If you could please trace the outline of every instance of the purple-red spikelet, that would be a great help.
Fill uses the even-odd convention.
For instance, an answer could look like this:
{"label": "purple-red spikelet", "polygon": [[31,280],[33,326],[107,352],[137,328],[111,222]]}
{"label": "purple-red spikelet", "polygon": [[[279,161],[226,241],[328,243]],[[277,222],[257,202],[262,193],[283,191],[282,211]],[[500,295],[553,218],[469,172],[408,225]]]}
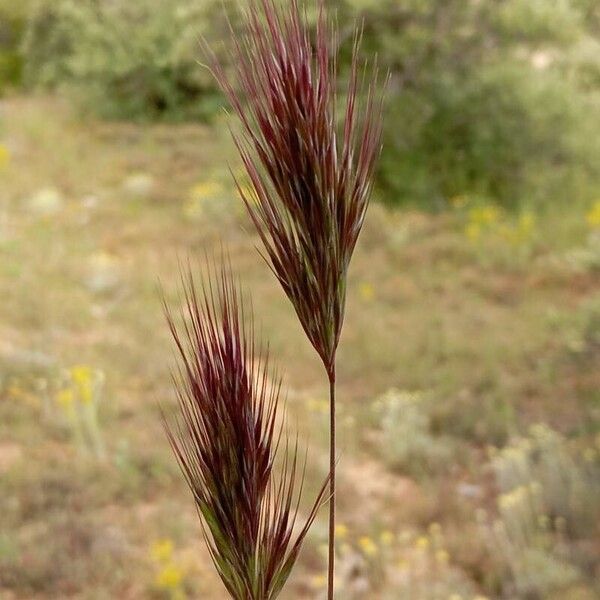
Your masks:
{"label": "purple-red spikelet", "polygon": [[356,35],[342,124],[338,127],[336,108],[338,102],[337,33],[326,17],[322,0],[317,1],[319,10],[314,48],[297,0],[290,0],[280,7],[272,0],[250,0],[245,16],[248,31],[242,36],[232,35],[231,74],[215,58],[212,70],[242,123],[241,135],[233,135],[253,188],[251,193],[239,186],[241,194],[266,250],[266,259],[293,305],[306,333],[328,370],[332,370],[344,316],[347,269],[363,224],[371,190],[374,165],[381,146],[381,95],[377,93],[377,69],[372,67],[370,83],[364,83],[366,69],[359,76],[358,39]]}
{"label": "purple-red spikelet", "polygon": [[276,598],[286,581],[297,557],[302,543],[323,499],[324,485],[303,526],[294,533],[299,501],[297,447],[283,443],[281,464],[276,468],[277,451],[284,436],[278,414],[282,380],[270,374],[267,355],[254,345],[252,321],[246,321],[242,299],[227,269],[220,268],[198,294],[191,274],[184,281],[185,310],[180,328],[167,307],[167,319],[180,356],[180,366],[175,379],[180,416],[165,421],[168,438],[196,503],[210,553],[224,585],[235,600],[270,600]]}

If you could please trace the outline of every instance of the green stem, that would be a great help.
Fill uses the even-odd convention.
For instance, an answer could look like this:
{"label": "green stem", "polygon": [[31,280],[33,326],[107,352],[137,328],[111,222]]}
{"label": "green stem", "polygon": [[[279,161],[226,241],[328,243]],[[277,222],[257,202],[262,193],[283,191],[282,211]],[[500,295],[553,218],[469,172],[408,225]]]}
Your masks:
{"label": "green stem", "polygon": [[336,371],[334,362],[332,366],[328,371],[330,394],[330,488],[329,511],[329,525],[328,580],[328,600],[333,600],[334,596],[335,547],[335,501],[336,479],[336,418],[335,391]]}

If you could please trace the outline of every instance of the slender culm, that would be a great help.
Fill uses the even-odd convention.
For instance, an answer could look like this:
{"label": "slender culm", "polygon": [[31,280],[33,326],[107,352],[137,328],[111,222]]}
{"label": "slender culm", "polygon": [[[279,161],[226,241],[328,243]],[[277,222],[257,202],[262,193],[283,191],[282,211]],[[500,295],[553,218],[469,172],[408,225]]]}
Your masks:
{"label": "slender culm", "polygon": [[[253,340],[252,320],[244,312],[242,299],[227,267],[213,273],[199,292],[191,275],[184,277],[184,315],[179,326],[166,305],[167,320],[178,351],[179,367],[174,376],[178,401],[178,413],[174,418],[164,418],[168,438],[195,501],[211,557],[225,587],[234,600],[272,600],[278,596],[288,577],[327,488],[326,483],[318,495],[303,525],[295,532],[301,485],[296,443],[288,443],[279,416],[281,381],[271,372],[267,355]],[[277,461],[278,447],[283,457]]]}
{"label": "slender culm", "polygon": [[359,35],[355,35],[353,57],[345,94],[345,107],[340,125],[337,114],[339,81],[336,56],[338,41],[336,28],[326,17],[323,0],[318,0],[318,15],[314,42],[297,0],[278,5],[272,0],[250,0],[245,14],[246,34],[240,37],[232,36],[231,72],[214,59],[213,68],[216,77],[241,121],[241,131],[234,138],[252,185],[252,193],[238,187],[264,247],[264,256],[292,304],[306,334],[323,362],[330,383],[330,505],[328,598],[333,598],[335,500],[335,360],[344,317],[347,270],[363,224],[371,190],[374,165],[381,149],[382,95],[377,93],[377,68],[372,68],[368,79],[358,60]]}

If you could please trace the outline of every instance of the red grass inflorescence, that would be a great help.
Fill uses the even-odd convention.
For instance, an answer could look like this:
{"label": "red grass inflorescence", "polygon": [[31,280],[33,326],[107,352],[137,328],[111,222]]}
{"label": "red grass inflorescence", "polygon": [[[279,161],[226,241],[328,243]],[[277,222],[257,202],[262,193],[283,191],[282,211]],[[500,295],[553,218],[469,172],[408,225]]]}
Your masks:
{"label": "red grass inflorescence", "polygon": [[[226,267],[213,274],[199,294],[191,275],[185,277],[184,288],[185,308],[182,325],[178,326],[171,312],[166,308],[169,326],[178,350],[180,365],[175,377],[179,411],[179,416],[165,421],[168,438],[196,503],[208,547],[217,570],[227,590],[235,600],[270,600],[276,598],[286,581],[299,553],[300,547],[323,499],[325,487],[321,490],[304,523],[294,532],[302,486],[298,484],[297,443],[289,444],[278,416],[282,381],[271,373],[267,354],[254,344],[252,323],[244,313],[242,298]],[[278,448],[284,456],[277,461]]]}
{"label": "red grass inflorescence", "polygon": [[370,83],[364,84],[366,69],[360,69],[356,34],[342,123],[338,128],[338,73],[336,56],[338,44],[336,28],[326,18],[322,0],[318,0],[318,14],[314,47],[308,26],[296,0],[290,0],[281,8],[272,0],[250,0],[245,19],[248,30],[244,36],[231,35],[231,73],[215,59],[212,64],[215,75],[242,123],[241,134],[233,135],[252,185],[252,192],[238,185],[241,194],[266,250],[266,259],[294,307],[305,331],[330,374],[333,369],[344,316],[347,269],[363,224],[371,190],[374,165],[380,151],[382,95],[377,92],[377,68],[372,69]]}

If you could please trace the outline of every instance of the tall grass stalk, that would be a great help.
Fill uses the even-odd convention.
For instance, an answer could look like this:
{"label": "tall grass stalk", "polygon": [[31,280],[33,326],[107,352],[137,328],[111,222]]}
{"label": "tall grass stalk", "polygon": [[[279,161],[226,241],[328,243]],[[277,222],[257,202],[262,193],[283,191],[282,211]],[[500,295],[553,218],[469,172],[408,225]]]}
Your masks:
{"label": "tall grass stalk", "polygon": [[213,57],[212,66],[216,77],[241,122],[241,131],[234,134],[234,139],[252,186],[251,191],[237,185],[264,247],[262,254],[293,305],[305,333],[323,362],[330,386],[330,476],[328,598],[332,600],[334,587],[336,431],[336,355],[344,318],[348,267],[363,224],[371,191],[374,166],[381,149],[382,102],[376,65],[361,65],[358,54],[360,34],[354,35],[353,54],[340,126],[338,119],[340,80],[337,65],[339,39],[336,25],[326,14],[323,0],[317,0],[317,20],[314,42],[304,12],[296,0],[281,5],[272,0],[250,0],[243,14],[246,31],[242,36],[231,31],[231,65],[225,66]]}

